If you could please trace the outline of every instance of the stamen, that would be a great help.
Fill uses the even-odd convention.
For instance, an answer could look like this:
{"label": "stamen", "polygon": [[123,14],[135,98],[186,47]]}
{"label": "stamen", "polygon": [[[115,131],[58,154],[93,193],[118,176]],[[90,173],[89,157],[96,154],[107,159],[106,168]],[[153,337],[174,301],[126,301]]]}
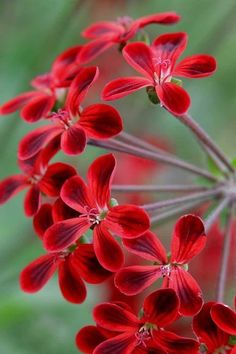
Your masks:
{"label": "stamen", "polygon": [[163,278],[165,277],[169,277],[171,273],[171,265],[169,264],[165,265],[164,265],[160,267],[161,271],[161,274]]}
{"label": "stamen", "polygon": [[139,331],[135,333],[135,336],[137,340],[136,345],[137,346],[142,345],[146,348],[147,346],[146,341],[149,341],[151,339],[151,335],[149,330],[144,327],[141,327]]}

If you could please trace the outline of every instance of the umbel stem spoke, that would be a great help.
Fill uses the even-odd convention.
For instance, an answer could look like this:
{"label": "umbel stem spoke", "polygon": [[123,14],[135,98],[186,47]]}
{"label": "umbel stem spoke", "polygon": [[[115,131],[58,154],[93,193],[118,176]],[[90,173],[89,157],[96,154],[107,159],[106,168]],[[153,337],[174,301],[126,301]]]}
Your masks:
{"label": "umbel stem spoke", "polygon": [[196,192],[205,191],[209,189],[208,187],[193,185],[113,185],[111,189],[115,192],[123,193],[142,192],[168,192],[183,193]]}
{"label": "umbel stem spoke", "polygon": [[224,198],[210,214],[205,221],[205,229],[207,233],[209,231],[211,227],[214,223],[223,210],[227,207],[230,201],[230,199],[228,198]]}

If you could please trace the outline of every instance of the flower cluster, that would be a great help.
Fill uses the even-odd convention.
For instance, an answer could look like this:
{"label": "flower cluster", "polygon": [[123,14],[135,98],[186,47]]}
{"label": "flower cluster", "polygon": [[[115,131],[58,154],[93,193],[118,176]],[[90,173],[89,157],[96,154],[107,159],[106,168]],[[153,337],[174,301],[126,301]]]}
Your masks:
{"label": "flower cluster", "polygon": [[[77,347],[84,353],[103,354],[153,354],[236,353],[236,313],[220,301],[205,303],[201,287],[188,270],[188,263],[202,251],[207,241],[207,235],[202,218],[194,213],[196,204],[190,206],[192,213],[181,216],[175,224],[169,254],[159,238],[151,229],[156,221],[172,215],[174,210],[168,208],[195,201],[202,203],[211,198],[221,198],[222,202],[211,219],[211,224],[229,202],[226,185],[228,178],[223,183],[210,173],[175,157],[172,153],[150,143],[131,136],[123,131],[123,121],[118,110],[107,104],[93,102],[92,90],[100,76],[98,66],[86,66],[111,46],[117,46],[127,63],[143,76],[119,78],[107,83],[100,96],[105,101],[116,100],[145,87],[149,99],[167,110],[179,119],[185,119],[190,105],[190,97],[176,77],[200,78],[212,75],[216,69],[216,61],[212,56],[204,54],[190,56],[178,61],[187,45],[187,34],[183,32],[161,34],[148,45],[143,28],[151,24],[171,25],[179,21],[181,17],[172,11],[139,18],[134,20],[127,16],[120,18],[113,22],[107,21],[96,23],[85,29],[82,34],[90,42],[66,50],[55,59],[49,72],[33,79],[31,83],[33,90],[23,93],[0,106],[0,114],[5,116],[20,109],[20,117],[32,126],[40,120],[40,125],[28,132],[19,142],[17,157],[20,173],[6,178],[0,182],[0,204],[4,204],[13,196],[24,189],[28,189],[24,201],[25,216],[31,217],[34,229],[46,252],[25,267],[20,274],[20,285],[23,292],[34,293],[41,290],[57,270],[60,290],[64,298],[71,303],[79,304],[86,300],[86,283],[99,284],[109,280],[122,297],[95,305],[93,313],[95,324],[83,327],[76,336]],[[66,155],[86,154],[86,144],[171,164],[200,175],[216,184],[211,188],[200,186],[147,186],[146,191],[193,192],[186,196],[142,205],[142,198],[132,198],[139,203],[119,202],[111,194],[120,188],[112,185],[118,157],[111,153],[102,154],[91,163],[85,181],[82,171],[67,163],[51,161],[61,152]],[[234,170],[217,148],[187,116],[187,123],[200,139],[207,152],[211,151],[229,173]],[[174,322],[183,320],[186,315],[190,318],[193,329],[191,338],[172,330],[171,326]],[[148,165],[128,163],[122,177],[126,177],[130,169],[137,182],[148,172]],[[138,312],[123,299],[139,294],[143,296],[143,303]],[[135,194],[143,189],[128,185],[127,190]],[[163,208],[168,210],[157,214],[153,213]],[[126,265],[129,255],[133,263]],[[182,214],[181,207],[173,213]],[[163,279],[162,286],[157,283],[159,278]]]}

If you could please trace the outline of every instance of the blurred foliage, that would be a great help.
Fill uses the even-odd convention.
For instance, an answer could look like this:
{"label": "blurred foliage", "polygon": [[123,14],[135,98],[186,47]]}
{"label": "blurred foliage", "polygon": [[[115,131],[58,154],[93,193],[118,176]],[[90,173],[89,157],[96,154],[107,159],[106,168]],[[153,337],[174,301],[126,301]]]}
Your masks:
{"label": "blurred foliage", "polygon": [[[168,2],[160,0],[83,0],[0,0],[0,40],[1,44],[0,65],[0,102],[4,102],[15,95],[28,89],[30,80],[36,75],[47,71],[56,55],[68,47],[84,41],[79,38],[81,30],[95,20],[114,19],[119,16],[128,14],[134,18],[159,11],[175,11],[181,14],[182,20],[179,24],[167,28],[153,25],[148,28],[153,38],[161,32],[186,31],[189,35],[189,45],[185,54],[191,54],[205,52],[216,56],[218,63],[218,71],[213,77],[201,80],[184,80],[184,85],[191,95],[192,99],[191,113],[231,157],[235,157],[235,134],[236,86],[234,78],[236,77],[236,48],[235,44],[236,28],[236,0],[219,1],[211,0],[169,0]],[[74,306],[65,302],[60,295],[56,278],[40,293],[32,296],[21,293],[18,287],[18,273],[22,268],[43,251],[40,243],[34,235],[30,220],[24,217],[22,209],[22,194],[1,208],[0,225],[1,272],[0,277],[0,352],[6,354],[46,354],[75,353],[74,336],[77,330],[91,319],[90,311],[93,303],[100,297],[101,289],[90,288],[88,301],[80,306]],[[113,104],[119,108],[124,118],[126,129],[139,135],[145,127],[147,133],[166,137],[180,156],[190,161],[208,166],[204,156],[192,136],[176,121],[167,113],[144,99],[143,92],[138,92]],[[1,117],[0,141],[1,161],[0,178],[17,173],[16,162],[17,142],[30,128],[15,114],[11,116]],[[72,160],[76,165],[87,166],[94,156],[101,152],[89,147],[86,155]],[[167,183],[183,178],[178,171],[172,169],[163,177]],[[106,60],[107,71],[111,71],[111,77],[115,78],[119,75],[110,62]],[[129,72],[129,68],[124,64],[122,71]],[[108,52],[103,58],[109,58]]]}

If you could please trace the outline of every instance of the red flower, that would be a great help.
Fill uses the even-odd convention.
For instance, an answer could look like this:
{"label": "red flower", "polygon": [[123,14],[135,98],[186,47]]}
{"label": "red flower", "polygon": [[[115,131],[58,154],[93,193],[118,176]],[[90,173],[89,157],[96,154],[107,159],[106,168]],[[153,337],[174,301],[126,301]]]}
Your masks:
{"label": "red flower", "polygon": [[203,224],[199,217],[192,215],[185,215],[178,220],[175,227],[171,245],[171,255],[169,260],[164,247],[158,238],[153,233],[149,231],[145,233],[138,238],[134,239],[124,239],[123,242],[130,252],[134,253],[148,260],[155,262],[154,265],[140,266],[130,266],[122,269],[115,275],[115,282],[120,291],[128,295],[134,295],[139,293],[148,287],[160,277],[164,277],[163,288],[173,288],[176,292],[180,299],[180,313],[190,316],[198,312],[202,306],[202,297],[201,290],[193,277],[186,270],[187,263],[202,250],[206,242],[206,237]]}
{"label": "red flower", "polygon": [[138,31],[142,28],[148,25],[153,23],[162,24],[173,24],[179,21],[180,16],[173,12],[168,12],[166,13],[161,13],[143,17],[136,20],[134,20],[128,16],[120,17],[115,22],[107,21],[99,22],[92,25],[85,29],[82,34],[85,38],[92,39],[92,41],[84,45],[81,51],[78,56],[78,62],[87,62],[93,59],[107,49],[115,45],[119,44],[123,46],[130,39],[135,36]]}
{"label": "red flower", "polygon": [[110,185],[115,165],[115,158],[111,153],[100,157],[95,160],[90,167],[88,173],[88,185],[86,185],[82,178],[78,176],[69,179],[62,188],[61,193],[61,197],[64,202],[73,209],[82,214],[79,217],[70,219],[57,223],[49,228],[45,234],[44,239],[45,248],[49,251],[59,251],[66,248],[78,240],[89,228],[93,228],[93,240],[95,253],[99,261],[103,267],[111,271],[116,271],[123,265],[123,253],[121,247],[109,231],[123,238],[131,238],[139,236],[148,229],[150,225],[148,216],[145,211],[138,207],[133,205],[115,206],[111,206],[110,193]]}
{"label": "red flower", "polygon": [[50,144],[37,155],[35,159],[31,159],[23,161],[18,161],[22,174],[14,175],[7,178],[0,182],[0,204],[3,204],[16,194],[27,187],[28,191],[25,197],[24,204],[25,214],[28,216],[32,216],[36,214],[40,208],[42,196],[44,194],[50,197],[57,197],[60,193],[61,187],[68,178],[76,174],[76,170],[71,166],[67,164],[59,162],[48,165],[49,160],[58,149],[58,142],[54,139]]}
{"label": "red flower", "polygon": [[[140,319],[128,309],[118,304],[110,303],[104,303],[96,306],[93,313],[96,324],[101,328],[106,330],[115,332],[113,337],[104,340],[101,334],[98,342],[102,342],[94,348],[92,354],[114,353],[119,354],[155,353],[159,354],[166,353],[175,353],[178,347],[178,353],[197,353],[199,345],[195,340],[187,338],[180,337],[170,332],[164,330],[159,327],[164,327],[174,321],[178,315],[179,301],[175,292],[171,289],[163,289],[155,292],[146,297],[144,301],[142,315]],[[88,339],[88,326],[85,332],[84,328],[78,333],[76,339],[79,349],[93,349],[85,345],[86,336]],[[98,333],[102,331],[97,330],[96,337],[98,340]],[[91,353],[91,351],[86,351],[86,353]]]}
{"label": "red flower", "polygon": [[32,80],[31,84],[36,90],[23,93],[19,95],[2,105],[0,109],[0,114],[4,115],[13,113],[18,110],[21,110],[21,118],[31,123],[47,116],[52,109],[56,102],[64,99],[65,90],[70,84],[72,80],[79,71],[80,69],[75,60],[82,46],[76,46],[68,49],[59,55],[53,63],[50,72],[36,77]]}
{"label": "red flower", "polygon": [[42,289],[57,270],[58,268],[58,277],[60,290],[64,298],[70,302],[75,303],[82,303],[86,297],[86,287],[83,280],[94,285],[102,282],[112,274],[102,267],[98,262],[93,249],[93,245],[89,244],[81,244],[72,252],[68,251],[43,255],[32,262],[21,272],[20,279],[20,285],[22,290],[29,293],[34,293]]}
{"label": "red flower", "polygon": [[[223,328],[230,329],[230,324],[227,324],[227,321],[231,322],[232,316],[226,319],[225,317],[222,323],[222,319],[225,315],[224,309],[222,312],[222,305],[218,304],[214,302],[209,302],[204,304],[200,312],[194,317],[193,322],[193,329],[196,334],[199,338],[199,340],[205,348],[204,352],[209,354],[216,353],[235,353],[235,346],[233,347],[230,343],[230,337],[229,332],[221,329],[222,325],[223,324]],[[235,334],[235,316],[232,323],[234,326],[233,330]],[[221,327],[218,326],[218,321],[221,325]]]}
{"label": "red flower", "polygon": [[[236,312],[231,309],[227,306],[223,304],[220,303],[214,304],[211,309],[211,316],[213,320],[219,328],[225,332],[230,334],[236,336]],[[236,296],[235,298],[235,310],[236,308]]]}
{"label": "red flower", "polygon": [[96,79],[98,75],[98,68],[95,67],[83,68],[73,81],[69,89],[65,104],[65,108],[51,115],[53,124],[38,128],[27,135],[23,138],[19,145],[18,155],[20,159],[24,160],[33,156],[44,146],[55,137],[60,137],[60,141],[61,149],[67,154],[72,155],[81,153],[85,149],[87,137],[99,139],[106,139],[118,134],[122,129],[122,120],[117,110],[110,106],[103,104],[94,104],[89,106],[82,111],[80,106],[90,87]]}
{"label": "red flower", "polygon": [[104,100],[112,100],[120,98],[140,89],[146,87],[155,92],[158,97],[161,104],[171,112],[177,115],[181,115],[187,111],[190,105],[190,98],[187,92],[173,81],[172,77],[175,76],[195,78],[199,78],[209,76],[216,70],[216,61],[212,56],[206,55],[193,55],[184,59],[176,64],[176,61],[185,49],[187,42],[187,33],[179,33],[163,34],[155,39],[150,47],[141,42],[130,43],[124,48],[122,53],[127,62],[136,70],[145,76],[145,78],[139,77],[134,77],[120,78],[108,83],[105,87],[102,95]]}

